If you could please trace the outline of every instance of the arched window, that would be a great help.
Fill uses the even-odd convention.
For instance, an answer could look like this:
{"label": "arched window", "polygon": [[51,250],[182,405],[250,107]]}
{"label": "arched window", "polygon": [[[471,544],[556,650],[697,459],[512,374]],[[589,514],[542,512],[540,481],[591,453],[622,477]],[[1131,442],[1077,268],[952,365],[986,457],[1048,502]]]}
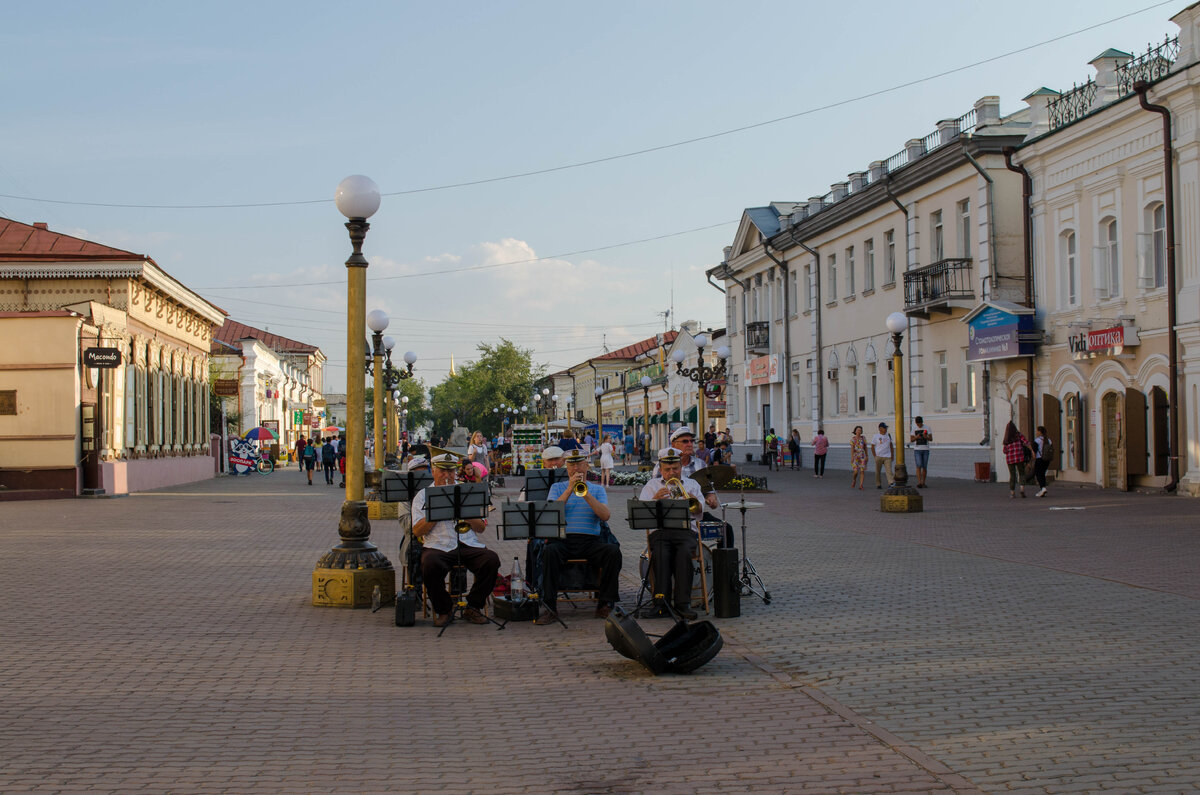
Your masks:
{"label": "arched window", "polygon": [[1094,249],[1093,269],[1094,291],[1098,299],[1114,298],[1121,294],[1117,220],[1109,216],[1101,221],[1098,228],[1097,245]]}
{"label": "arched window", "polygon": [[1060,306],[1071,307],[1079,304],[1079,280],[1077,243],[1076,234],[1072,229],[1062,233],[1060,241],[1060,260],[1062,269],[1061,294]]}

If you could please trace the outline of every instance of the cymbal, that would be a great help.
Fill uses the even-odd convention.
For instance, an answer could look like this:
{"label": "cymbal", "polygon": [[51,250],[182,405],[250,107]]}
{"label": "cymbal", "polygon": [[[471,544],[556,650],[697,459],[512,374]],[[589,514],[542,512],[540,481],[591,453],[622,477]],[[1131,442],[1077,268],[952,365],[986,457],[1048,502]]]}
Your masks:
{"label": "cymbal", "polygon": [[721,508],[731,508],[740,510],[761,508],[765,506],[765,503],[742,500],[739,501],[719,504]]}

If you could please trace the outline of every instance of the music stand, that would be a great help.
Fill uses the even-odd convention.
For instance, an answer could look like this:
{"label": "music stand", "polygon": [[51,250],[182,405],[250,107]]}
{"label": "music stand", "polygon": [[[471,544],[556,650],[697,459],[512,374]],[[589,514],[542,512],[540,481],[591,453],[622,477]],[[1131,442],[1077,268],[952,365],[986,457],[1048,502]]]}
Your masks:
{"label": "music stand", "polygon": [[[397,472],[385,471],[380,487],[381,498],[387,502],[411,503],[416,494],[433,484],[432,475],[427,471],[411,471]],[[408,542],[407,557],[402,550],[401,559],[405,564],[402,573],[402,590],[408,587],[419,588],[419,579],[413,572],[419,573],[419,553],[412,559],[416,545],[411,533],[411,516],[406,534]]]}
{"label": "music stand", "polygon": [[[426,507],[426,520],[432,522],[450,521],[456,524],[464,520],[477,519],[485,519],[490,505],[490,494],[486,483],[469,483],[425,488]],[[460,618],[467,605],[465,598],[465,574],[459,593],[450,595],[456,597],[454,607],[451,614],[451,624],[456,617]],[[456,545],[457,562],[455,567],[462,568],[461,549]],[[497,625],[499,629],[504,629],[504,625],[485,615],[487,621]],[[438,634],[439,639],[450,624],[446,624]],[[451,574],[452,592],[454,589],[455,577],[452,570]]]}
{"label": "music stand", "polygon": [[553,469],[526,469],[525,492],[526,499],[530,501],[543,501],[547,499],[550,488],[554,483],[568,480],[566,468],[555,468]]}
{"label": "music stand", "polygon": [[[560,539],[564,538],[565,524],[564,504],[559,501],[538,500],[525,502],[507,503],[502,506],[502,524],[498,531],[498,536],[502,535],[503,540]],[[541,607],[549,611],[542,593],[536,595]],[[568,628],[555,611],[550,612],[564,628]]]}
{"label": "music stand", "polygon": [[[665,529],[690,531],[690,520],[689,501],[684,499],[669,499],[665,500],[628,500],[627,505],[627,521],[630,529],[644,529],[648,530]],[[641,616],[644,595],[649,594],[653,599],[656,595],[650,592],[649,576],[654,566],[647,566],[647,573],[643,577],[633,614]],[[680,620],[670,605],[670,600],[664,598],[662,604],[676,621]]]}

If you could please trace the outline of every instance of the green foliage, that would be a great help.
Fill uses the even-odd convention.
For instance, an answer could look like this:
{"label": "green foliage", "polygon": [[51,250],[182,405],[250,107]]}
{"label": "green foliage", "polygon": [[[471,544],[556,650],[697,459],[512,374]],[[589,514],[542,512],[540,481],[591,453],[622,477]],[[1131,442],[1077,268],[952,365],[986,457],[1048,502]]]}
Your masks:
{"label": "green foliage", "polygon": [[531,350],[519,348],[510,341],[502,338],[497,345],[481,343],[476,347],[479,354],[476,360],[459,368],[457,373],[431,389],[431,410],[434,435],[448,436],[456,418],[460,425],[472,431],[480,430],[490,437],[500,431],[501,415],[492,411],[503,403],[508,406],[529,406],[530,416],[536,411],[530,404],[534,385],[544,374],[544,365],[534,365]]}
{"label": "green foliage", "polygon": [[[409,411],[407,422],[407,427],[411,433],[415,431],[430,421],[432,415],[425,396],[426,389],[423,381],[414,376],[400,381],[396,389],[403,396],[407,396],[409,400],[407,407]],[[366,421],[366,427],[368,434],[372,432],[374,419],[374,388],[369,386],[365,390],[364,400]],[[397,406],[397,414],[402,406]]]}

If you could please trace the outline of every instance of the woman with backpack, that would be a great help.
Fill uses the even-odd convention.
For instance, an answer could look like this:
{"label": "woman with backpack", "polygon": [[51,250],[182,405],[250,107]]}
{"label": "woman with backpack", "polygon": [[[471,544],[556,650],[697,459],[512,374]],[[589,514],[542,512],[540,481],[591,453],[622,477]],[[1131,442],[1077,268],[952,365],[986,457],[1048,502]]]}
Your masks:
{"label": "woman with backpack", "polygon": [[1025,499],[1024,479],[1025,465],[1032,456],[1027,438],[1022,435],[1014,423],[1010,420],[1007,425],[1003,439],[1003,448],[1009,473],[1010,498],[1016,498],[1016,485],[1020,482],[1020,496]]}
{"label": "woman with backpack", "polygon": [[1034,464],[1034,474],[1040,489],[1034,496],[1041,498],[1047,494],[1047,484],[1046,473],[1053,459],[1054,451],[1054,445],[1048,437],[1044,426],[1038,426],[1034,442],[1036,450],[1036,458]]}

